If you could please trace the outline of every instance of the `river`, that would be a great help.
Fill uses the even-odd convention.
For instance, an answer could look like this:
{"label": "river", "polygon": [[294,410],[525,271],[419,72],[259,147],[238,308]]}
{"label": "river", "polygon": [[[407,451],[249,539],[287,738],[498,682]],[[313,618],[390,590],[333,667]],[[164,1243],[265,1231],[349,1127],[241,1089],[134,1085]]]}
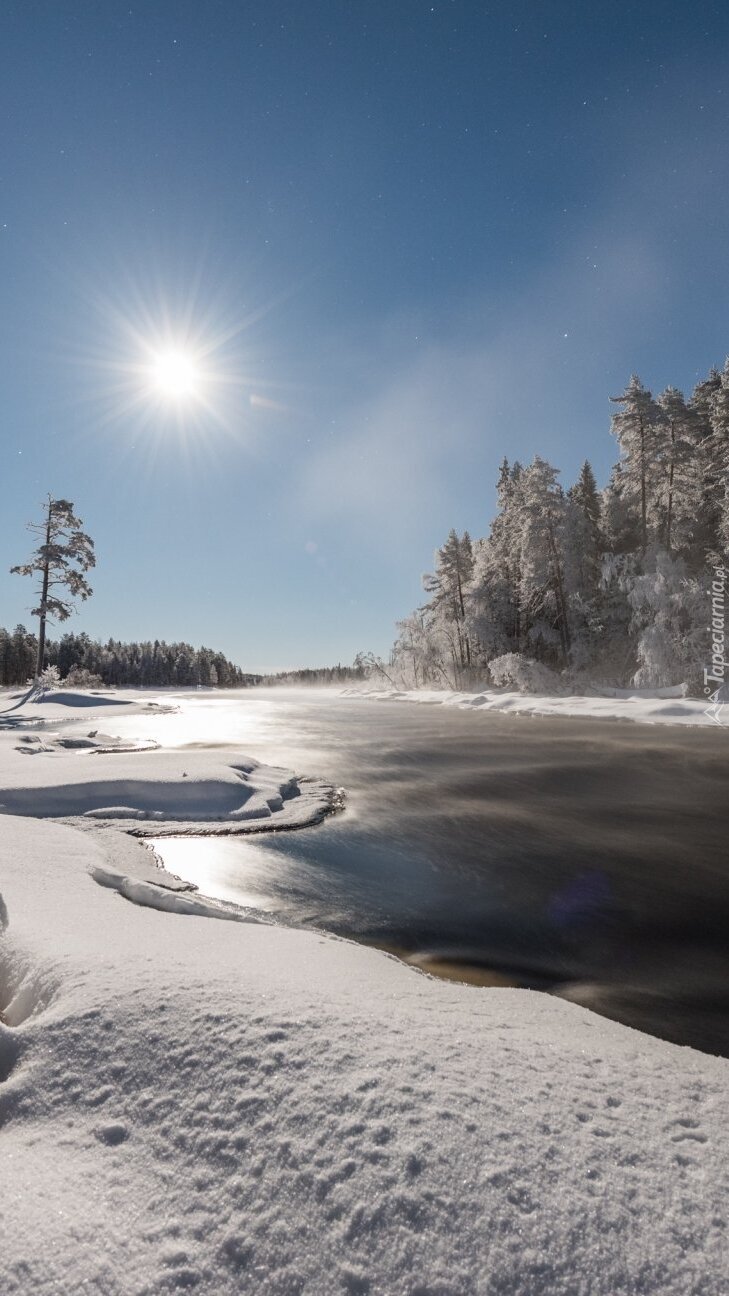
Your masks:
{"label": "river", "polygon": [[175,746],[231,744],[263,761],[324,777],[347,790],[346,810],[314,828],[245,838],[165,839],[156,846],[167,866],[211,895],[254,907],[287,924],[317,927],[382,946],[434,971],[485,985],[502,984],[549,990],[653,1034],[729,1055],[729,858],[726,730],[642,725],[616,721],[503,716],[407,703],[355,700],[324,690],[280,689],[187,695],[179,715],[124,718],[123,727]]}

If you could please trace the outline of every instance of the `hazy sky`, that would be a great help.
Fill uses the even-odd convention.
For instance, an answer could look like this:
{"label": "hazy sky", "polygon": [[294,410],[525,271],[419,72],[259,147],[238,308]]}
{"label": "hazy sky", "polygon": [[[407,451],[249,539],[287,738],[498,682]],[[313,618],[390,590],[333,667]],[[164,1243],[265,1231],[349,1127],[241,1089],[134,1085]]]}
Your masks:
{"label": "hazy sky", "polygon": [[[614,457],[608,403],[635,369],[649,387],[690,386],[729,351],[729,7],[723,4],[438,0],[145,0],[137,6],[100,0],[6,0],[0,11],[0,217],[2,437],[0,624],[30,623],[31,584],[6,573],[29,549],[24,527],[47,492],[73,500],[97,544],[95,596],[67,626],[100,637],[185,639],[221,649],[249,670],[350,660],[358,649],[388,650],[395,621],[421,599],[420,577],[451,525],[483,535],[492,514],[498,461],[544,454],[570,479],[587,455],[602,482]],[[206,376],[198,400],[164,402],[147,391],[150,354],[171,342],[194,349]]]}

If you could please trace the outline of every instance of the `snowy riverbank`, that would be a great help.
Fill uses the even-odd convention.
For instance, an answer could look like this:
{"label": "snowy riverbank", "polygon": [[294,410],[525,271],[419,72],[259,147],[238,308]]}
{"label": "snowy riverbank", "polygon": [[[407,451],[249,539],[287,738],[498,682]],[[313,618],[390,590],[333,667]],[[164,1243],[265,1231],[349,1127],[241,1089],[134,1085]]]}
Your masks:
{"label": "snowy riverbank", "polygon": [[557,717],[564,716],[598,719],[621,719],[640,723],[724,727],[729,728],[729,704],[682,697],[679,690],[634,691],[612,690],[611,695],[577,696],[531,695],[501,690],[484,690],[469,692],[440,689],[399,690],[395,688],[355,688],[343,690],[344,696],[380,701],[407,701],[421,704],[452,706],[486,713],[495,712],[508,714]]}
{"label": "snowy riverbank", "polygon": [[[479,989],[435,981],[376,951],[314,932],[279,929],[246,912],[160,888],[143,846],[121,831],[147,820],[52,819],[57,810],[80,814],[111,761],[128,762],[122,806],[187,814],[182,774],[214,785],[229,815],[231,752],[178,749],[182,771],[164,750],[104,751],[60,745],[59,738],[87,735],[99,721],[64,727],[45,712],[41,728],[0,730],[1,802],[26,792],[23,813],[0,816],[0,1115],[1,1289],[6,1296],[85,1291],[105,1296],[147,1296],[181,1288],[218,1296],[246,1291],[274,1296],[551,1296],[562,1293],[720,1296],[729,1275],[727,1189],[729,1154],[729,1062],[650,1038],[544,994],[510,989]],[[263,768],[238,751],[233,759],[264,792]],[[143,708],[145,695],[122,695],[112,705]],[[45,749],[34,755],[19,751],[35,733]]]}

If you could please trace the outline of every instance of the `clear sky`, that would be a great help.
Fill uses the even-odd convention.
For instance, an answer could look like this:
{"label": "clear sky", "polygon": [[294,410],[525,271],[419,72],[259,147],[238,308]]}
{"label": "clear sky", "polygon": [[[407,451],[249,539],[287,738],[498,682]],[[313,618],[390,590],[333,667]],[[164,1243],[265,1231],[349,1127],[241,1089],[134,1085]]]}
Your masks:
{"label": "clear sky", "polygon": [[[420,577],[451,526],[483,535],[492,514],[498,461],[544,454],[571,479],[586,456],[603,482],[614,456],[608,402],[635,369],[649,387],[690,386],[729,351],[729,6],[701,2],[387,0],[5,0],[0,13],[0,217],[2,437],[0,624],[30,623],[31,584],[6,572],[30,547],[24,527],[48,492],[74,501],[98,548],[94,596],[68,626],[96,637],[185,639],[223,650],[247,670],[348,661],[358,649],[388,650],[395,621],[421,599]],[[203,377],[193,398],[165,400],[149,390],[150,357],[171,344],[193,351]]]}

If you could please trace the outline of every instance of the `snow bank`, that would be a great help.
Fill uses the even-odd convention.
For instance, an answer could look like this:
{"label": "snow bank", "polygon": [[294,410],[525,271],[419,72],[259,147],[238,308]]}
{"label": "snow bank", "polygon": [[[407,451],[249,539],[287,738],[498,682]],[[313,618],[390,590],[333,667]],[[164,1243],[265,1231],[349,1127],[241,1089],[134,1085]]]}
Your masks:
{"label": "snow bank", "polygon": [[0,690],[0,722],[2,726],[3,719],[17,723],[39,722],[56,719],[68,719],[68,710],[83,710],[87,716],[92,712],[107,715],[114,710],[123,715],[132,712],[166,712],[178,710],[177,706],[162,696],[150,698],[148,692],[141,690],[86,690],[82,691],[62,690],[35,691],[31,689],[20,692],[13,690]]}
{"label": "snow bank", "polygon": [[[0,814],[98,821],[134,830],[137,835],[161,834],[168,823],[176,831],[236,832],[273,827],[299,827],[319,821],[333,805],[334,789],[320,780],[295,777],[292,771],[266,766],[237,752],[225,750],[163,751],[155,740],[120,739],[95,729],[52,732],[59,709],[67,723],[70,716],[63,709],[83,706],[84,722],[94,723],[98,714],[107,723],[109,706],[117,713],[153,715],[178,708],[139,695],[104,697],[99,708],[97,696],[55,693],[37,702],[30,701],[0,724]],[[42,733],[27,731],[39,711]]]}
{"label": "snow bank", "polygon": [[0,1164],[3,1223],[0,1281],[3,1296],[85,1291],[105,1296],[144,1296],[185,1288],[214,1296],[236,1293],[416,1296],[543,1296],[564,1293],[718,1296],[726,1290],[729,1144],[729,1063],[651,1039],[562,1001],[520,990],[480,990],[432,980],[379,952],[313,933],[176,913],[162,913],[96,884],[92,875],[114,868],[115,832],[97,839],[48,821],[8,817],[1,822],[0,875],[7,925],[0,936]]}
{"label": "snow bank", "polygon": [[58,818],[81,817],[109,822],[136,821],[142,833],[145,822],[151,822],[155,833],[164,823],[174,823],[176,831],[202,826],[209,830],[235,830],[247,824],[275,820],[282,826],[299,826],[322,817],[331,805],[331,788],[318,780],[297,780],[290,772],[262,765],[238,755],[232,761],[216,751],[177,752],[155,751],[110,753],[100,758],[94,753],[78,752],[59,758],[45,752],[32,760],[5,761],[0,747],[0,813]]}
{"label": "snow bank", "polygon": [[482,711],[544,716],[573,716],[586,718],[621,719],[653,724],[719,725],[729,727],[729,705],[683,697],[680,689],[643,690],[639,691],[600,690],[607,695],[555,697],[532,695],[495,690],[469,692],[429,689],[408,690],[351,688],[343,691],[343,696],[380,701],[398,700],[433,705],[442,705]]}

